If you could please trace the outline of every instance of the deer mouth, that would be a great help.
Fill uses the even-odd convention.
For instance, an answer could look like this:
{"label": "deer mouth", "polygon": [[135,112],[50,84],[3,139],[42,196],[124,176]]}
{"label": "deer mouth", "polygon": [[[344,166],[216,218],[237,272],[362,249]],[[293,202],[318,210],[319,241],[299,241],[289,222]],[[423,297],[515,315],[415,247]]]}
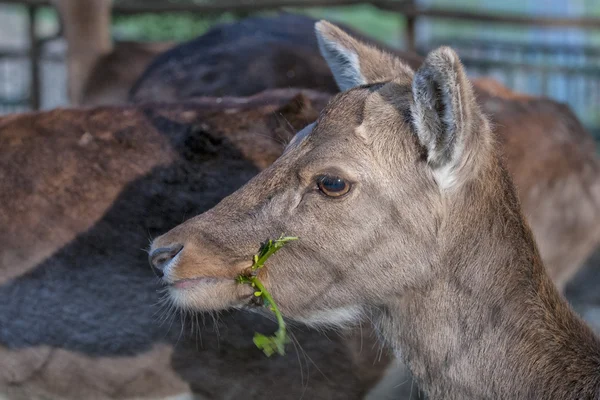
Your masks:
{"label": "deer mouth", "polygon": [[170,286],[176,289],[191,289],[201,285],[212,285],[227,282],[231,283],[234,280],[217,277],[196,277],[194,278],[189,278],[177,280],[170,284]]}
{"label": "deer mouth", "polygon": [[241,285],[233,279],[225,277],[204,276],[180,279],[174,281],[168,285],[168,290],[169,296],[176,306],[182,309],[201,311],[218,311],[237,307],[244,304],[251,298],[253,293],[252,288],[248,285]]}

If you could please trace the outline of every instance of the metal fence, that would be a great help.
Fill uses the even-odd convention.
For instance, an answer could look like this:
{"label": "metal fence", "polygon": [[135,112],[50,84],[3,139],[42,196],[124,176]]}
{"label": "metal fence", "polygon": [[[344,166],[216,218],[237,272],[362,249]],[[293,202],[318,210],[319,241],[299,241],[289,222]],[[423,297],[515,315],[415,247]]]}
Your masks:
{"label": "metal fence", "polygon": [[600,133],[600,49],[584,46],[539,44],[535,43],[522,43],[456,38],[446,38],[431,41],[424,46],[428,49],[444,44],[449,45],[456,49],[469,72],[470,76],[489,76],[501,82],[510,88],[525,93],[549,97],[569,105],[587,127]]}
{"label": "metal fence", "polygon": [[30,55],[4,49],[6,50],[0,50],[0,113],[4,114],[14,112],[27,111],[30,107],[29,97],[30,73]]}
{"label": "metal fence", "polygon": [[[600,49],[582,46],[552,45],[528,42],[509,42],[467,39],[458,37],[441,39],[432,37],[419,48],[424,52],[440,44],[450,45],[457,49],[472,76],[486,75],[497,79],[511,88],[527,93],[547,96],[569,104],[588,127],[600,131]],[[120,0],[115,2],[114,12],[127,14],[147,11],[188,10],[194,12],[236,10],[236,6],[248,11],[291,6],[308,6],[321,5],[336,6],[369,3],[381,9],[404,16],[406,29],[403,34],[407,48],[414,48],[416,42],[416,21],[442,19],[458,23],[471,22],[485,23],[491,26],[543,26],[549,29],[568,26],[600,32],[600,19],[588,18],[565,18],[531,17],[512,15],[493,15],[464,11],[417,8],[412,0],[262,0],[258,1],[206,0],[192,2],[188,1],[148,1]],[[66,101],[66,81],[63,54],[44,51],[44,45],[36,36],[34,25],[36,8],[44,4],[48,4],[47,0],[12,0],[7,2],[25,4],[28,8],[27,17],[23,22],[29,25],[30,48],[20,52],[0,50],[0,113],[4,113],[37,108],[40,104],[46,108],[61,103],[60,92]]]}
{"label": "metal fence", "polygon": [[66,71],[64,58],[61,54],[49,53],[42,54],[38,59],[36,69],[39,80],[38,87],[39,93],[35,93],[32,89],[37,86],[32,82],[32,60],[28,51],[17,51],[10,49],[0,49],[0,114],[29,111],[36,108],[32,104],[37,104],[39,108],[51,108],[67,104],[66,93]]}

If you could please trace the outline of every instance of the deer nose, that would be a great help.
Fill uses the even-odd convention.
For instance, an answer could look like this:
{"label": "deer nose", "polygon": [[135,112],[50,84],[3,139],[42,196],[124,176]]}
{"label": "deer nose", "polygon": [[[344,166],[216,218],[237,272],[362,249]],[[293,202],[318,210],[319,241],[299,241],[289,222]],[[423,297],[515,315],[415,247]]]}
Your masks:
{"label": "deer nose", "polygon": [[149,261],[154,272],[157,276],[162,278],[164,275],[164,270],[167,265],[180,253],[184,246],[178,244],[170,247],[164,247],[153,250],[149,255]]}

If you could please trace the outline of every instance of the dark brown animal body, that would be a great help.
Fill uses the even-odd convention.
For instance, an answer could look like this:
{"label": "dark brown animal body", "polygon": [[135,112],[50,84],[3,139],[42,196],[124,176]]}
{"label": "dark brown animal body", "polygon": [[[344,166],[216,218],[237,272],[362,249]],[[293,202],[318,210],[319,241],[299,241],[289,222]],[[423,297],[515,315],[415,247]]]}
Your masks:
{"label": "dark brown animal body", "polygon": [[129,89],[155,57],[175,44],[168,42],[147,42],[120,41],[113,44],[111,51],[98,57],[91,69],[87,78],[83,84],[80,99],[80,105],[85,106],[118,105],[127,104]]}
{"label": "dark brown animal body", "polygon": [[[249,99],[202,100],[185,105],[102,108],[87,110],[60,110],[0,118],[0,256],[0,393],[11,399],[80,399],[171,398],[231,399],[298,398],[301,394],[310,399],[358,399],[372,386],[374,377],[362,372],[373,365],[375,352],[364,366],[353,363],[357,360],[337,333],[326,335],[301,327],[292,330],[303,350],[290,348],[287,356],[267,358],[251,343],[254,331],[271,332],[275,325],[256,314],[235,312],[222,313],[216,322],[209,316],[186,315],[185,321],[161,308],[157,282],[147,264],[147,240],[191,216],[207,210],[278,158],[292,131],[315,119],[328,96],[306,93],[296,98],[297,92],[284,90]],[[192,329],[190,322],[205,327]]]}
{"label": "dark brown animal body", "polygon": [[600,162],[598,158],[594,139],[585,129],[569,107],[549,99],[522,95],[502,87],[502,91],[493,90],[487,80],[475,80],[474,85],[483,110],[490,119],[507,161],[507,167],[513,178],[526,217],[532,229],[546,268],[550,276],[561,291],[594,251],[600,241]]}
{"label": "dark brown animal body", "polygon": [[[600,240],[600,162],[596,154],[593,140],[569,108],[552,100],[518,94],[489,79],[481,79],[474,82],[476,96],[480,99],[483,112],[488,115],[498,136],[503,143],[509,169],[512,174],[546,266],[553,280],[561,290],[596,248]],[[135,102],[153,101],[157,99],[169,102],[200,96],[249,95],[265,89],[281,87],[299,87],[323,90],[329,93],[337,93],[338,89],[331,73],[319,52],[313,29],[315,19],[291,14],[284,14],[276,18],[251,18],[232,24],[218,26],[205,35],[169,50],[155,60],[131,90],[130,99]],[[422,57],[388,48],[360,35],[362,40],[397,56],[413,68],[420,67]],[[533,151],[540,147],[545,151]]]}

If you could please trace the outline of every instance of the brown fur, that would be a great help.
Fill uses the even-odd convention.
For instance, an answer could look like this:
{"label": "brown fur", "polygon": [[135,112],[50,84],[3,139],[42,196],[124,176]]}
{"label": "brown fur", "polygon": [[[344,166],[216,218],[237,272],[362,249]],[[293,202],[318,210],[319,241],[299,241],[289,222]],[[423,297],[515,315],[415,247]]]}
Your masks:
{"label": "brown fur", "polygon": [[561,291],[597,247],[600,239],[600,162],[597,155],[595,141],[568,107],[548,99],[530,97],[514,93],[495,96],[478,89],[477,96],[484,111],[488,116],[501,143],[509,171],[513,177],[527,220],[531,226],[545,266],[554,282]]}
{"label": "brown fur", "polygon": [[[600,398],[600,341],[568,306],[546,272],[489,123],[479,107],[473,89],[455,52],[445,47],[431,53],[415,74],[403,64],[400,68],[385,55],[374,57],[371,50],[345,36],[339,28],[324,22],[317,27],[322,49],[338,82],[366,83],[334,97],[315,124],[297,138],[274,164],[206,213],[191,219],[153,241],[151,250],[184,246],[180,253],[161,268],[171,297],[181,308],[211,310],[251,305],[252,291],[232,281],[262,241],[283,233],[299,236],[300,240],[279,251],[259,275],[286,316],[320,326],[343,326],[367,315],[375,322],[384,341],[401,354],[422,386],[432,398],[546,399]],[[323,174],[343,179],[353,187],[343,198],[330,198],[322,193],[317,183]],[[193,280],[182,287],[182,278]]]}
{"label": "brown fur", "polygon": [[120,41],[114,43],[113,48],[110,52],[101,56],[92,67],[87,78],[83,83],[80,105],[85,106],[118,105],[128,103],[128,95],[129,89],[155,57],[174,45],[170,42],[149,43],[139,42],[124,42]]}

